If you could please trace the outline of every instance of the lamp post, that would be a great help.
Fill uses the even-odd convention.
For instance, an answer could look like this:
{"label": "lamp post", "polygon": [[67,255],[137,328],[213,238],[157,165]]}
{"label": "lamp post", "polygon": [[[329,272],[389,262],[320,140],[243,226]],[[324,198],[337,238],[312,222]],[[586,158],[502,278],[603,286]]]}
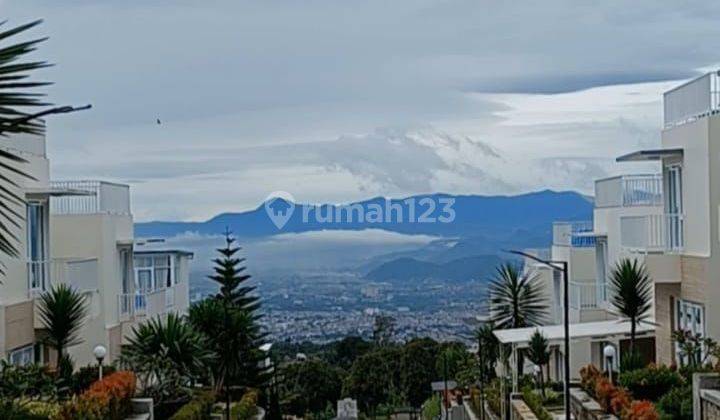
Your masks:
{"label": "lamp post", "polygon": [[107,353],[106,349],[102,344],[98,345],[93,349],[93,353],[98,362],[99,370],[99,380],[102,380],[103,376],[103,360]]}
{"label": "lamp post", "polygon": [[603,352],[605,359],[608,372],[608,376],[611,383],[614,383],[613,378],[614,367],[614,363],[616,356],[616,351],[615,347],[610,344],[608,344],[604,347]]}
{"label": "lamp post", "polygon": [[564,326],[564,403],[565,419],[570,419],[570,393],[569,389],[570,381],[570,344],[569,321],[569,293],[568,270],[568,265],[567,261],[562,261],[544,260],[533,255],[521,251],[513,250],[508,250],[507,252],[525,257],[540,263],[550,268],[555,271],[560,271],[563,275],[563,284],[564,296],[563,298]]}

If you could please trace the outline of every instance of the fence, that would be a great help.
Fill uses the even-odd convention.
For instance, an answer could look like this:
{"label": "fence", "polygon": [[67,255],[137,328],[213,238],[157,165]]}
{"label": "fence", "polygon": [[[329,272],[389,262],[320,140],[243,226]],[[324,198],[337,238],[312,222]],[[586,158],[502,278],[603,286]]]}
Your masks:
{"label": "fence", "polygon": [[51,289],[53,285],[66,284],[80,291],[98,290],[98,262],[96,258],[80,259],[63,258],[48,260],[27,262],[27,286],[30,295],[35,295]]}
{"label": "fence", "polygon": [[661,206],[663,202],[662,174],[653,174],[651,175],[628,175],[613,177],[595,181],[595,208],[614,207],[647,206]]}
{"label": "fence", "polygon": [[620,218],[621,240],[621,246],[627,250],[631,251],[648,252],[676,252],[682,250],[684,246],[684,217],[680,214],[657,214],[653,215],[633,216],[624,216]]}
{"label": "fence", "polygon": [[51,214],[58,215],[99,214],[107,214],[130,215],[130,203],[129,186],[99,181],[57,181],[51,182],[51,186],[56,189],[62,189],[75,190],[89,193],[89,195],[54,197],[51,200]]}
{"label": "fence", "polygon": [[667,128],[693,121],[699,118],[716,113],[720,107],[720,86],[717,72],[712,72],[699,77],[664,93],[664,127]]}

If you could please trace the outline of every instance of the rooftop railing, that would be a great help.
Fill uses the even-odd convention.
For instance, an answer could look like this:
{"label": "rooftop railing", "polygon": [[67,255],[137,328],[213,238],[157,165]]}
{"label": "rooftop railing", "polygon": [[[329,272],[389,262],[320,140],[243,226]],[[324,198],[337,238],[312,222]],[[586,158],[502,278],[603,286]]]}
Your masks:
{"label": "rooftop railing", "polygon": [[553,245],[579,247],[595,247],[595,238],[592,234],[593,230],[593,221],[571,221],[567,222],[553,222]]}
{"label": "rooftop railing", "polygon": [[53,197],[51,200],[51,214],[58,215],[101,214],[130,215],[130,197],[128,185],[118,184],[101,181],[87,180],[80,181],[51,181],[51,188],[85,191],[91,193],[91,195],[83,196],[75,196]]}
{"label": "rooftop railing", "polygon": [[718,72],[711,72],[687,82],[664,93],[664,127],[669,128],[699,119],[700,118],[717,113],[720,108],[720,82]]}
{"label": "rooftop railing", "polygon": [[151,291],[145,292],[127,293],[118,295],[119,305],[119,312],[120,319],[125,321],[137,317],[145,317],[149,318],[158,315],[165,314],[175,306],[177,289],[176,285],[169,287],[161,288]]}
{"label": "rooftop railing", "polygon": [[663,195],[662,174],[648,174],[646,175],[625,175],[602,179],[595,181],[595,208],[616,207],[647,206],[661,206],[663,203]]}

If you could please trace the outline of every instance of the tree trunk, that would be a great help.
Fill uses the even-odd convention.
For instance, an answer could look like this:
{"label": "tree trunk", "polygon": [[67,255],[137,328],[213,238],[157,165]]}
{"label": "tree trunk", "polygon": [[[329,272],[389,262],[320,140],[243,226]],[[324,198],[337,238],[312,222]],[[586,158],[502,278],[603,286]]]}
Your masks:
{"label": "tree trunk", "polygon": [[629,351],[631,355],[631,357],[634,357],[635,353],[635,348],[636,326],[636,320],[634,317],[630,319],[631,323],[630,340]]}
{"label": "tree trunk", "polygon": [[540,366],[539,373],[539,379],[541,391],[541,394],[544,401],[546,398],[544,382],[544,376],[542,368],[542,366]]}

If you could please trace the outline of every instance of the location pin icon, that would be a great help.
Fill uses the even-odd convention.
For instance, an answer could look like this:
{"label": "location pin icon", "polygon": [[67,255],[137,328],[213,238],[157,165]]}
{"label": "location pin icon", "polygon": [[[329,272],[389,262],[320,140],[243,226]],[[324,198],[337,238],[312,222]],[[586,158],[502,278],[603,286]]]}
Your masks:
{"label": "location pin icon", "polygon": [[275,191],[267,197],[264,203],[265,210],[268,216],[275,226],[281,231],[290,219],[294,211],[295,207],[294,199],[291,194],[284,191]]}

